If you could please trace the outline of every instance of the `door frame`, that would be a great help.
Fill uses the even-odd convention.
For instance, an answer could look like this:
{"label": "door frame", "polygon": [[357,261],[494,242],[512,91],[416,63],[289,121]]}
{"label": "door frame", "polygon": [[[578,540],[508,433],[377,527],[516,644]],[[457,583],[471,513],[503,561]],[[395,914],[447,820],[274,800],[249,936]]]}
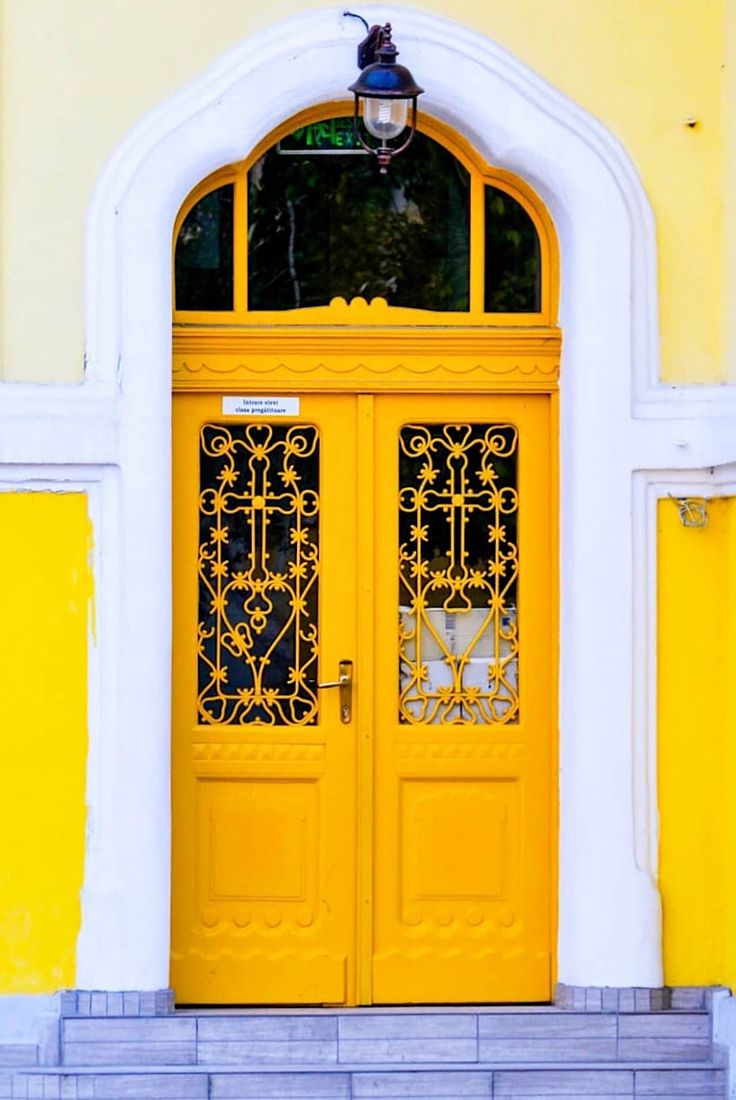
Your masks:
{"label": "door frame", "polygon": [[[375,399],[384,396],[450,396],[467,399],[471,420],[473,397],[516,397],[545,402],[550,444],[548,483],[550,522],[549,580],[551,585],[549,627],[552,639],[548,647],[552,691],[545,707],[550,741],[548,761],[549,849],[548,857],[550,986],[553,990],[558,971],[555,944],[558,927],[558,794],[555,780],[559,765],[557,710],[559,538],[559,396],[557,384],[560,342],[557,330],[522,334],[511,351],[508,330],[491,330],[470,340],[463,328],[443,332],[441,340],[418,333],[403,333],[398,354],[377,353],[371,342],[388,347],[397,334],[376,328],[372,333],[321,330],[314,337],[313,353],[332,338],[341,348],[340,362],[346,358],[361,365],[354,371],[331,370],[329,353],[317,369],[304,349],[305,335],[285,327],[277,332],[232,333],[220,347],[207,332],[194,328],[177,332],[174,339],[174,396],[223,395],[247,392],[284,396],[315,395],[352,395],[356,397],[357,509],[357,550],[363,566],[356,605],[356,683],[373,684],[375,647],[364,645],[365,637],[374,637],[374,495]],[[356,850],[356,952],[363,965],[373,952],[372,912],[374,891],[373,825],[375,735],[358,736],[356,748],[356,787],[358,811],[355,822]],[[373,1004],[370,967],[359,966],[358,1004]],[[372,690],[360,702],[359,727],[365,730],[372,728],[374,697]],[[269,368],[262,373],[247,374],[238,364],[251,358]],[[401,360],[422,360],[436,364],[419,375]],[[434,361],[443,349],[448,356],[442,364]],[[269,348],[275,334],[278,338],[278,352]],[[299,375],[299,362],[310,369]],[[188,366],[196,359],[198,366],[194,372]],[[264,356],[264,338],[270,354]],[[320,677],[329,673],[320,667]]]}
{"label": "door frame", "polygon": [[[671,467],[684,429],[659,389],[654,220],[635,169],[617,140],[589,115],[484,36],[440,18],[402,9],[402,43],[417,67],[434,75],[427,109],[461,133],[487,159],[525,178],[547,204],[559,233],[563,280],[561,588],[559,980],[570,984],[658,986],[662,980],[659,894],[656,887],[656,760],[649,717],[654,673],[640,657],[647,640],[636,633],[635,596],[646,582],[645,565],[632,569],[632,476],[635,470]],[[169,933],[170,495],[171,230],[177,209],[195,183],[222,165],[240,159],[288,114],[340,95],[350,78],[354,27],[332,10],[302,13],[245,41],[139,124],[115,152],[97,184],[90,211],[87,242],[87,374],[75,408],[103,409],[117,432],[117,471],[104,506],[114,518],[104,529],[119,541],[120,571],[103,579],[107,643],[91,690],[99,707],[92,723],[88,799],[94,827],[88,839],[76,979],[82,989],[156,988],[167,985]],[[710,464],[711,452],[696,445],[688,452],[693,466]],[[600,657],[600,624],[606,624],[606,660]]]}

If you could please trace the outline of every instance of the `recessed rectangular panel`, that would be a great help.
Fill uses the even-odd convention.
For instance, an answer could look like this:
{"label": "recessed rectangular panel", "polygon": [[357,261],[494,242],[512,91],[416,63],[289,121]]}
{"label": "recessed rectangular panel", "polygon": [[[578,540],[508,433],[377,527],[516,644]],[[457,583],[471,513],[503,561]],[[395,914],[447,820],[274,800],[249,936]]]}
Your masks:
{"label": "recessed rectangular panel", "polygon": [[200,874],[199,893],[202,903],[308,903],[314,892],[317,873],[317,812],[318,782],[314,780],[265,780],[245,779],[199,779],[200,831]]}
{"label": "recessed rectangular panel", "polygon": [[414,905],[424,917],[434,914],[439,920],[479,922],[491,916],[497,918],[500,906],[509,904],[517,876],[514,862],[518,857],[518,780],[498,778],[428,779],[405,779],[400,781],[400,862],[401,893],[404,910],[410,914]]}

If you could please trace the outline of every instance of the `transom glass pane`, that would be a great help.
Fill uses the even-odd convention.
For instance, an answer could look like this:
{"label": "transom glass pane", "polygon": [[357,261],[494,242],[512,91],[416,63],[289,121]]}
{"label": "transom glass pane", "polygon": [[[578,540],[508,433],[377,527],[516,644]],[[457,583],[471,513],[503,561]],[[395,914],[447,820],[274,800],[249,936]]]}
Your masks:
{"label": "transom glass pane", "polygon": [[516,723],[519,715],[517,600],[518,555],[517,538],[517,430],[510,424],[410,424],[401,428],[399,442],[399,719],[404,724],[455,724]]}
{"label": "transom glass pane", "polygon": [[522,205],[505,192],[491,186],[485,186],[485,312],[539,312],[541,308],[540,248],[538,234],[531,218]]}
{"label": "transom glass pane", "polygon": [[319,441],[317,428],[310,425],[207,423],[200,432],[198,689],[200,721],[207,723],[315,724],[318,717],[317,675],[319,536]]}
{"label": "transom glass pane", "polygon": [[204,196],[191,210],[181,226],[175,250],[175,284],[176,308],[180,310],[208,310],[217,311],[233,309],[233,212],[234,184],[227,184]]}
{"label": "transom glass pane", "polygon": [[416,134],[410,147],[393,161],[388,176],[379,175],[374,158],[353,148],[351,119],[333,119],[296,132],[265,153],[248,173],[248,304],[250,310],[283,310],[328,304],[333,297],[384,297],[391,305],[441,311],[469,309],[469,174],[450,152],[425,135]]}

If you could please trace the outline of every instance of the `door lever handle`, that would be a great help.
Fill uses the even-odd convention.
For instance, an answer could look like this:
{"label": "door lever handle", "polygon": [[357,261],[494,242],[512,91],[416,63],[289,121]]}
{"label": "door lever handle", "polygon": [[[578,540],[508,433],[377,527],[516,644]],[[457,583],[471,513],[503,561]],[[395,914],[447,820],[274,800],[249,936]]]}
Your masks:
{"label": "door lever handle", "polygon": [[341,660],[338,667],[338,680],[317,683],[317,689],[338,688],[340,693],[340,712],[341,722],[345,724],[351,722],[352,709],[353,663],[348,660]]}

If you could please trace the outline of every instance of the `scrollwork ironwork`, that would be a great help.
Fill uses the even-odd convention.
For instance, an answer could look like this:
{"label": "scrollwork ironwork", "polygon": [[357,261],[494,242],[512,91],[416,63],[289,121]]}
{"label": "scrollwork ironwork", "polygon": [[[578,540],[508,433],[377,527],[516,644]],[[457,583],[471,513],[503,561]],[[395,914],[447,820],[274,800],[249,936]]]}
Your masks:
{"label": "scrollwork ironwork", "polygon": [[318,642],[317,608],[319,563],[319,440],[316,426],[249,423],[241,425],[209,423],[200,432],[198,688],[199,719],[208,724],[313,724],[317,721],[318,701],[316,689]]}
{"label": "scrollwork ironwork", "polygon": [[518,721],[518,633],[516,613],[516,589],[519,565],[516,532],[519,499],[516,483],[517,429],[509,424],[409,424],[400,431],[399,552],[400,721],[404,723],[455,724],[510,723]]}

